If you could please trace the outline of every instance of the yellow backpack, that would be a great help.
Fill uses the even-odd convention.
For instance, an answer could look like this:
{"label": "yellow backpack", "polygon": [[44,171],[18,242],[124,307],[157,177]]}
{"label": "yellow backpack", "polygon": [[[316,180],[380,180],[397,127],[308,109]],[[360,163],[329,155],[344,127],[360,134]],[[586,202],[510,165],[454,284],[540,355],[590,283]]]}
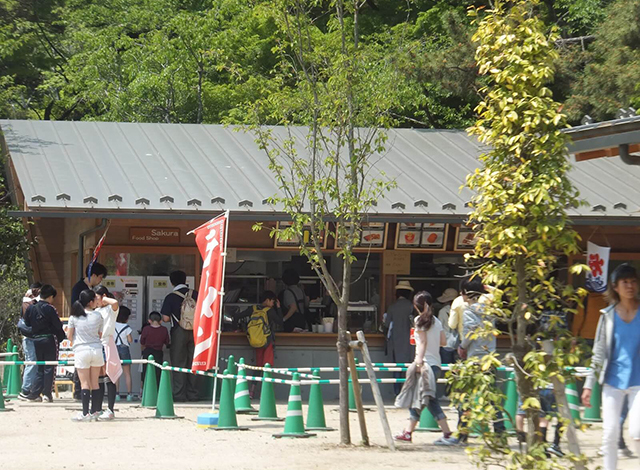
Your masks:
{"label": "yellow backpack", "polygon": [[271,331],[269,326],[268,315],[269,307],[261,308],[258,306],[253,306],[253,311],[250,317],[247,327],[247,335],[250,346],[254,348],[262,348],[267,344],[268,340],[271,335]]}

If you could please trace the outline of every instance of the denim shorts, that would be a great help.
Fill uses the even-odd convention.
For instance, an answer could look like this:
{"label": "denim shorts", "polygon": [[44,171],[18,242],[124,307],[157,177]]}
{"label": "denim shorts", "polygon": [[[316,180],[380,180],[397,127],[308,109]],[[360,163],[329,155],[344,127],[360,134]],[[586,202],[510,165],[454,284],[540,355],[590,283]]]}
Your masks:
{"label": "denim shorts", "polygon": [[117,345],[117,348],[118,354],[121,360],[131,360],[131,358],[130,347],[126,345]]}

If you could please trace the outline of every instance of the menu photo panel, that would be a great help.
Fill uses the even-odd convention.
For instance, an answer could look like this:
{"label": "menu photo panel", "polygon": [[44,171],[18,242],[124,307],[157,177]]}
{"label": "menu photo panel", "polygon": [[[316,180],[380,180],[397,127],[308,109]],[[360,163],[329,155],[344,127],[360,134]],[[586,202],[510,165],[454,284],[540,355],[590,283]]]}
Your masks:
{"label": "menu photo panel", "polygon": [[[277,237],[274,237],[274,248],[298,248],[301,244],[300,236],[296,234],[288,238],[284,237],[280,232]],[[312,231],[311,225],[305,225],[302,234],[305,246],[310,247],[314,247],[311,235]],[[278,230],[282,230],[292,226],[294,222],[288,221],[278,221],[277,226]],[[327,245],[327,223],[325,229],[322,233],[321,247],[325,249]]]}
{"label": "menu photo panel", "polygon": [[477,236],[471,227],[470,227],[464,225],[457,228],[456,232],[454,251],[473,251],[477,242]]}
{"label": "menu photo panel", "polygon": [[399,223],[396,234],[396,249],[407,249],[431,251],[445,251],[446,245],[448,230],[448,224],[440,223]]}
{"label": "menu photo panel", "polygon": [[[372,250],[385,250],[388,231],[388,224],[384,222],[363,222],[361,225],[361,231],[359,239],[353,249],[357,251]],[[336,238],[336,248],[340,250],[340,243]]]}

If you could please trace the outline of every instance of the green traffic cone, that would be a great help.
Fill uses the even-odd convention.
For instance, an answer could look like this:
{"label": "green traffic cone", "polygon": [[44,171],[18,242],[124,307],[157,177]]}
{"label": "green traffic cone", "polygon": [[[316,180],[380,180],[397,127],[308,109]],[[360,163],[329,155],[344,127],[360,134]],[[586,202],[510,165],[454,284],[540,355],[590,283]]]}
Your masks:
{"label": "green traffic cone", "polygon": [[299,380],[300,382],[300,375],[294,372],[293,379],[294,384],[291,387],[288,403],[288,408],[285,423],[284,433],[274,434],[273,436],[277,438],[287,437],[300,438],[305,438],[315,436],[315,434],[306,433],[304,427],[302,407],[301,394]]}
{"label": "green traffic cone", "polygon": [[[167,369],[162,369],[159,387],[156,408],[156,418],[171,419],[177,418],[174,411],[174,404],[172,395],[171,372]],[[162,367],[167,367],[170,365],[165,361]]]}
{"label": "green traffic cone", "polygon": [[[21,369],[19,365],[13,365],[11,370],[10,379],[7,391],[7,397],[16,397],[20,394],[21,390],[22,380],[21,373]],[[19,361],[18,346],[13,346],[13,352],[12,361]]]}
{"label": "green traffic cone", "polygon": [[[218,426],[212,429],[219,431],[220,430],[245,430],[249,428],[238,427],[234,403],[234,396],[232,379],[228,378],[224,378],[222,381],[222,389],[220,397],[219,407]],[[225,377],[230,374],[227,368],[223,373]]]}
{"label": "green traffic cone", "polygon": [[[312,384],[310,390],[306,430],[319,431],[333,431],[334,429],[326,426],[325,414],[323,404],[322,389],[320,384]],[[311,373],[315,376],[319,376],[319,369],[313,369]]]}
{"label": "green traffic cone", "polygon": [[[252,407],[248,383],[246,379],[246,369],[243,367],[238,367],[238,377],[235,388],[234,403],[236,413],[241,414],[253,414],[257,411]],[[244,365],[244,359],[240,357],[239,364]]]}
{"label": "green traffic cone", "polygon": [[517,386],[515,380],[515,375],[512,371],[507,379],[506,390],[506,398],[504,408],[505,412],[509,415],[505,419],[505,428],[507,432],[514,433],[515,429],[514,425],[518,406],[518,397]]}
{"label": "green traffic cone", "polygon": [[[275,399],[274,386],[272,382],[265,382],[262,383],[260,399],[259,413],[257,417],[252,418],[253,420],[274,421],[282,421],[284,418],[278,418]],[[263,378],[271,378],[272,376],[270,369],[270,364],[266,363],[264,367]]]}
{"label": "green traffic cone", "polygon": [[10,411],[14,411],[13,410],[5,407],[5,401],[2,390],[2,383],[0,380],[0,412]]}
{"label": "green traffic cone", "polygon": [[149,362],[146,367],[146,371],[141,404],[142,407],[149,408],[156,408],[158,397],[158,387],[155,366],[150,362],[154,362],[154,358],[151,354],[148,358]]}
{"label": "green traffic cone", "polygon": [[[227,370],[229,375],[233,375],[234,376],[238,375],[238,370],[237,365],[235,361],[235,357],[231,354],[228,358],[228,365]],[[229,380],[231,380],[232,388],[232,390],[235,390],[236,384],[236,379],[234,378]]]}
{"label": "green traffic cone", "polygon": [[601,388],[599,382],[595,381],[592,391],[591,398],[590,402],[591,406],[590,408],[585,408],[583,414],[583,420],[589,422],[601,422]]}
{"label": "green traffic cone", "polygon": [[[12,370],[12,366],[4,366],[2,382],[5,386],[5,391],[8,387],[8,383],[10,379],[10,371]],[[10,354],[13,350],[13,342],[11,338],[10,337],[7,341],[7,347],[6,352]],[[11,356],[7,356],[6,360],[10,360]]]}
{"label": "green traffic cone", "polygon": [[430,411],[425,407],[421,412],[419,424],[414,431],[423,432],[439,432],[440,428],[437,422],[434,418]]}
{"label": "green traffic cone", "polygon": [[580,404],[577,389],[576,383],[573,379],[566,382],[566,387],[565,391],[572,419],[576,422],[580,423],[580,410],[579,406]]}
{"label": "green traffic cone", "polygon": [[348,402],[348,408],[350,412],[357,412],[357,406],[355,402],[355,398],[352,380],[349,377]]}

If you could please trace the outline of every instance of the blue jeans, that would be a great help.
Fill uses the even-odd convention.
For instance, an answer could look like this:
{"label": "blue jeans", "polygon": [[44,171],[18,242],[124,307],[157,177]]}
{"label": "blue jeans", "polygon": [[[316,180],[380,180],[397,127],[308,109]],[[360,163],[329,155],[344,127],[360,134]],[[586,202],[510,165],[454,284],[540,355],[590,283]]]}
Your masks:
{"label": "blue jeans", "polygon": [[[446,417],[444,413],[437,397],[431,397],[427,405],[428,410],[429,410],[436,421],[440,421]],[[422,410],[415,408],[409,408],[410,416],[413,421],[420,421],[420,415]],[[431,366],[436,380],[437,381],[440,376],[441,369],[435,366]]]}
{"label": "blue jeans", "polygon": [[[22,392],[27,395],[28,395],[36,377],[38,366],[32,365],[26,365],[24,369],[22,381]],[[36,361],[36,355],[35,344],[31,338],[24,337],[22,345],[24,353],[25,361]]]}

